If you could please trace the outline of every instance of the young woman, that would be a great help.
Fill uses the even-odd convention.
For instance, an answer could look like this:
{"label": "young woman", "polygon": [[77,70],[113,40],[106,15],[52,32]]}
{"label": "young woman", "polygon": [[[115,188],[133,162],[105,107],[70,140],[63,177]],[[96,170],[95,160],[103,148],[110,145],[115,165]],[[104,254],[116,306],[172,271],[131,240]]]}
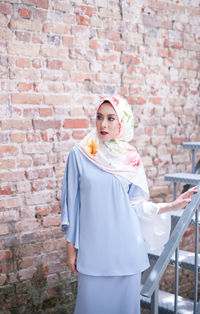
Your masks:
{"label": "young woman", "polygon": [[141,272],[149,267],[149,263],[146,248],[153,249],[164,244],[168,240],[170,228],[169,216],[164,213],[183,208],[188,204],[195,188],[183,194],[173,202],[155,204],[148,201],[149,193],[145,174],[141,158],[134,147],[128,143],[133,139],[134,122],[131,108],[125,100],[117,97],[109,97],[102,100],[97,110],[96,121],[96,127],[77,145],[69,152],[63,183],[62,202],[62,229],[66,231],[67,261],[71,270],[78,274],[78,292],[75,310],[74,314],[140,314],[140,284]]}

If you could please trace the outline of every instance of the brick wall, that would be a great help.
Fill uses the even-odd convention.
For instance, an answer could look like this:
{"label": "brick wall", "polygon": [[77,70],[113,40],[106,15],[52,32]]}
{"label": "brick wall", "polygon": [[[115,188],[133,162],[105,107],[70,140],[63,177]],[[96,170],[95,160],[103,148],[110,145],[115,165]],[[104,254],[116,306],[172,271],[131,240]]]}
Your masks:
{"label": "brick wall", "polygon": [[142,154],[148,177],[152,197],[157,200],[165,199],[171,189],[163,178],[165,172],[180,171],[191,171],[191,158],[189,152],[182,150],[181,143],[185,140],[200,140],[198,116],[200,112],[198,74],[200,57],[199,0],[168,1],[142,0],[80,0],[76,1],[62,0],[0,0],[0,74],[1,78],[0,105],[1,125],[0,138],[2,144],[0,148],[0,194],[0,313],[72,313],[76,281],[66,266],[65,241],[60,231],[60,199],[62,178],[67,154],[70,148],[85,135],[94,122],[95,105],[100,95],[120,94],[128,99],[129,103],[133,105],[136,126],[134,143]]}

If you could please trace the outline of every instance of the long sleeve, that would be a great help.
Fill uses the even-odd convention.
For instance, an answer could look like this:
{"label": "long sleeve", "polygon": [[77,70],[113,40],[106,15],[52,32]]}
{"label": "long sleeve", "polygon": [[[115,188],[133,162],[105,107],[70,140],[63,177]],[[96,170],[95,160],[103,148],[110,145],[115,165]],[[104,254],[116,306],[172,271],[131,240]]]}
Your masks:
{"label": "long sleeve", "polygon": [[139,189],[135,186],[131,185],[129,191],[129,195],[131,206],[135,211],[139,219],[144,239],[147,246],[148,250],[154,250],[164,246],[168,240],[170,235],[171,225],[171,217],[170,213],[157,214],[160,208],[160,203],[157,204],[152,202],[146,201],[142,196]]}
{"label": "long sleeve", "polygon": [[80,201],[79,188],[79,173],[75,154],[73,150],[69,154],[67,161],[65,172],[63,180],[62,193],[62,203],[61,201],[62,218],[61,227],[62,231],[66,231],[66,240],[73,243],[78,250],[79,246],[79,205]]}

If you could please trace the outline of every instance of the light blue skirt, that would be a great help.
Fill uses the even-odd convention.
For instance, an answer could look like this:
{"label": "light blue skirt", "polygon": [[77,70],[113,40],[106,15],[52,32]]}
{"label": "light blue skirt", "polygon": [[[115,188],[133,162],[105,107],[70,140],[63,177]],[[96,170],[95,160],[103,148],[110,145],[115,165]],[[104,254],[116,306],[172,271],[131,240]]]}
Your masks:
{"label": "light blue skirt", "polygon": [[78,276],[78,292],[74,314],[140,314],[140,286],[141,274],[132,275],[124,276],[91,276],[79,273]]}

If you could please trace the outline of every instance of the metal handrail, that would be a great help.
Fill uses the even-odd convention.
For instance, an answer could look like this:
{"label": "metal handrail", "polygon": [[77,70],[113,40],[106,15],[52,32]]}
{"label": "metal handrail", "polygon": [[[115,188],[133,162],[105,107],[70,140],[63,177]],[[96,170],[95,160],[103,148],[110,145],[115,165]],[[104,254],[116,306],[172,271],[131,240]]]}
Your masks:
{"label": "metal handrail", "polygon": [[165,246],[162,253],[155,264],[144,284],[140,294],[147,297],[151,297],[156,290],[158,286],[160,280],[167,266],[168,265],[173,254],[178,247],[181,239],[189,224],[196,210],[199,206],[200,202],[200,184],[197,188],[197,193],[194,194],[190,203],[186,207],[183,213],[172,232],[169,240]]}

